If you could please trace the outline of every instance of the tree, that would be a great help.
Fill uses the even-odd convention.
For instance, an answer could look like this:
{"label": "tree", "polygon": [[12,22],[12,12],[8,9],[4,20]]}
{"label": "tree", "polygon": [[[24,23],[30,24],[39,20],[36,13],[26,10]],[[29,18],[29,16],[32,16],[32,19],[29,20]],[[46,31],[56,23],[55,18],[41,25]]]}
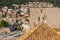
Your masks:
{"label": "tree", "polygon": [[8,25],[8,23],[6,21],[2,20],[0,22],[0,27],[4,27],[3,26],[7,27]]}
{"label": "tree", "polygon": [[36,1],[41,2],[45,1],[48,2],[55,4],[57,5],[55,6],[60,6],[59,3],[60,5],[60,0],[0,0],[0,7],[5,5],[9,5],[10,3],[10,5],[15,3],[19,4],[23,4],[28,2],[32,2]]}

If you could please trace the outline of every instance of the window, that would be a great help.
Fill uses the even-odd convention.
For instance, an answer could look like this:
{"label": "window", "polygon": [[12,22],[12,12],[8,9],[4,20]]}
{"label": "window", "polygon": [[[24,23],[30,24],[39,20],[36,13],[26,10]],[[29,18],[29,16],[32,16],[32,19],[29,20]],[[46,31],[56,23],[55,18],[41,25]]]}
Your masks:
{"label": "window", "polygon": [[41,12],[42,14],[42,10],[41,8]]}
{"label": "window", "polygon": [[38,17],[38,21],[40,21],[40,17]]}
{"label": "window", "polygon": [[45,17],[43,17],[43,20],[45,20]]}

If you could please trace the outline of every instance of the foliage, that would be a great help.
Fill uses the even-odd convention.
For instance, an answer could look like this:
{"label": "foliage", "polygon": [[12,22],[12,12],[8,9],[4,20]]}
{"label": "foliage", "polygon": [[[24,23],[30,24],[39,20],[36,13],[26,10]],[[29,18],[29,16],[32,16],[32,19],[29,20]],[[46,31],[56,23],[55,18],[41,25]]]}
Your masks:
{"label": "foliage", "polygon": [[4,27],[3,26],[7,27],[8,25],[8,23],[6,21],[2,20],[0,22],[0,27]]}
{"label": "foliage", "polygon": [[18,25],[18,26],[17,30],[20,31],[24,30],[23,29],[23,27]]}
{"label": "foliage", "polygon": [[15,3],[19,4],[23,4],[29,2],[40,1],[38,2],[44,1],[53,3],[58,6],[60,6],[59,3],[60,5],[60,0],[0,0],[0,7],[6,5],[10,5]]}

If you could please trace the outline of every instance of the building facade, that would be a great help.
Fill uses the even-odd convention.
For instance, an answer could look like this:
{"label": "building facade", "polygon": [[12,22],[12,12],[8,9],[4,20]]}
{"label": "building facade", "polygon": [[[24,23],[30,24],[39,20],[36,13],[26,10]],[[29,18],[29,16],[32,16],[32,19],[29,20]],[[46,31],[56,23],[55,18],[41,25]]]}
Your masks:
{"label": "building facade", "polygon": [[45,22],[42,20],[45,20],[48,25],[55,27],[59,27],[60,25],[60,8],[56,8],[52,7],[54,8],[30,8],[30,26],[34,26],[36,24],[37,25],[42,22]]}

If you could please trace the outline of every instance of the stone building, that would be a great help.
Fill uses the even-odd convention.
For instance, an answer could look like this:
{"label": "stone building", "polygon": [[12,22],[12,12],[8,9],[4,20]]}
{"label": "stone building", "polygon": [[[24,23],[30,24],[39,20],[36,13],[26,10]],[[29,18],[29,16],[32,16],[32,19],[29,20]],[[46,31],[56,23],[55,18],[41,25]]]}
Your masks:
{"label": "stone building", "polygon": [[[30,26],[34,26],[36,24],[37,25],[43,21],[43,20],[47,22],[48,25],[55,27],[59,27],[60,25],[60,8],[56,8],[54,7],[52,8],[30,8]],[[39,19],[40,17],[40,21],[39,23]]]}

